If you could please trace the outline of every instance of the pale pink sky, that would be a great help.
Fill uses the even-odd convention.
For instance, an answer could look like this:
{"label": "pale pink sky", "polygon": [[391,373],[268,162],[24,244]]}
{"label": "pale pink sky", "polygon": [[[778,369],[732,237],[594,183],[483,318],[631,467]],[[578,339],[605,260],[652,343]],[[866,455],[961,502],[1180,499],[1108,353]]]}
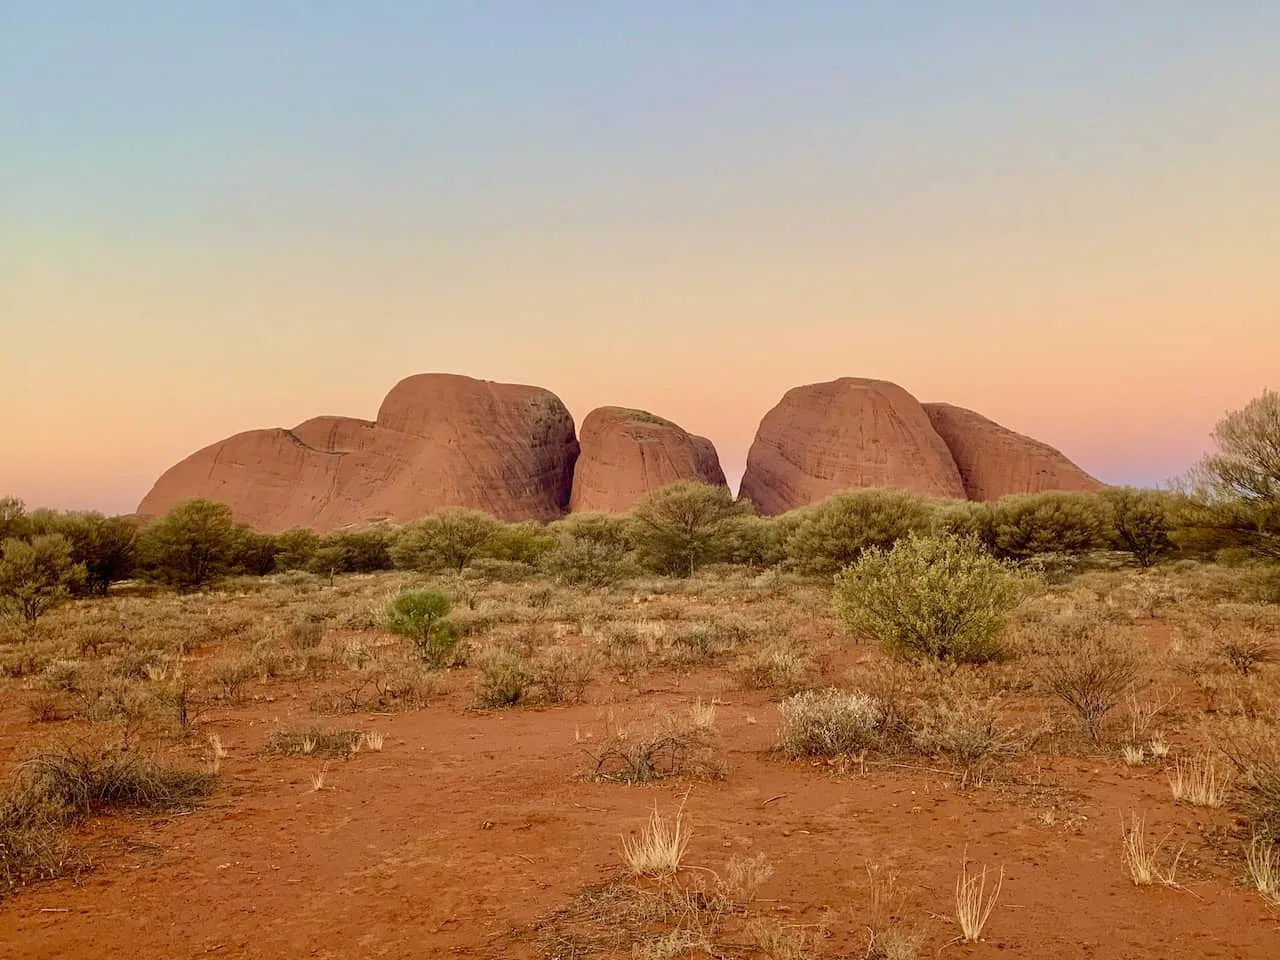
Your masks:
{"label": "pale pink sky", "polygon": [[589,14],[482,5],[428,18],[391,3],[360,5],[360,15],[323,4],[306,20],[236,6],[195,19],[159,3],[126,22],[78,0],[78,15],[0,14],[0,88],[15,92],[0,112],[0,490],[37,505],[131,511],[161,471],[194,450],[245,428],[292,425],[318,412],[372,417],[387,389],[408,374],[437,370],[549,387],[579,419],[602,403],[643,407],[711,438],[735,481],[760,418],[790,386],[848,375],[896,380],[922,400],[953,401],[1054,445],[1104,481],[1155,484],[1183,471],[1204,451],[1214,421],[1269,387],[1280,387],[1280,161],[1278,12],[1168,4],[1159,16],[1114,4],[986,13],[930,3],[859,12],[854,5],[623,5]]}

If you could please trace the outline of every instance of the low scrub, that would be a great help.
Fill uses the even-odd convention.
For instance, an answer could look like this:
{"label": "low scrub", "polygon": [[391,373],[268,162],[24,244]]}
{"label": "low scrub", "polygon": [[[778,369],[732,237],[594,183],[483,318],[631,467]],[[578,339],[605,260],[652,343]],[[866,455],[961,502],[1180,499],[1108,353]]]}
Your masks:
{"label": "low scrub", "polygon": [[357,751],[363,743],[363,733],[355,730],[334,730],[326,731],[315,727],[305,731],[278,731],[272,735],[268,743],[268,750],[274,754],[313,756],[333,759],[345,757]]}
{"label": "low scrub", "polygon": [[456,626],[447,619],[451,606],[445,595],[429,590],[407,590],[398,595],[388,605],[386,623],[388,629],[411,640],[419,657],[429,668],[440,668],[457,665],[465,661],[460,644],[460,633]]}
{"label": "low scrub", "polygon": [[977,542],[952,536],[922,537],[912,535],[887,551],[872,547],[864,552],[859,560],[836,577],[835,600],[837,610],[851,630],[883,645],[887,650],[909,658],[925,657],[960,662],[981,662],[1001,655],[1000,643],[1009,615],[1025,594],[1023,577],[1007,564],[988,555]]}
{"label": "low scrub", "polygon": [[882,726],[885,716],[877,699],[861,692],[830,689],[821,691],[806,691],[787,698],[779,706],[782,722],[779,738],[779,749],[789,757],[827,757],[856,754],[877,747],[881,741]]}
{"label": "low scrub", "polygon": [[725,767],[716,750],[710,729],[687,720],[668,719],[649,731],[619,731],[598,745],[587,749],[590,758],[589,777],[594,780],[637,784],[672,778],[719,779],[725,775]]}

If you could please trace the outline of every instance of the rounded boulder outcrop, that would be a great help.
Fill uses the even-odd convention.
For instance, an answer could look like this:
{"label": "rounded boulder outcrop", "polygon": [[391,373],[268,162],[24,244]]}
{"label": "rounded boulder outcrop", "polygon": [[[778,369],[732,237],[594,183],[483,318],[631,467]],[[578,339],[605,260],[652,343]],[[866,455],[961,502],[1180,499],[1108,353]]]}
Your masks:
{"label": "rounded boulder outcrop", "polygon": [[578,446],[572,417],[557,396],[542,388],[488,382],[455,375],[425,374],[407,378],[391,389],[375,422],[339,417],[314,417],[291,430],[275,429],[244,432],[196,452],[163,474],[139,506],[138,514],[155,516],[190,498],[203,497],[228,504],[237,520],[269,533],[303,525],[320,531],[383,520],[404,522],[446,506],[479,508],[505,520],[549,520],[561,515],[567,509]]}
{"label": "rounded boulder outcrop", "polygon": [[579,439],[581,450],[575,469],[570,506],[571,511],[627,512],[654,490],[680,481],[695,480],[724,487],[726,483],[714,446],[708,439],[691,434],[672,422],[644,411],[618,407],[603,407],[592,411],[583,421]]}
{"label": "rounded boulder outcrop", "polygon": [[971,410],[945,403],[925,403],[924,407],[934,428],[948,446],[959,470],[967,496],[973,500],[988,501],[1012,494],[1035,493],[1048,490],[1089,491],[1101,489],[1103,485],[1049,445],[1011,430]]}
{"label": "rounded boulder outcrop", "polygon": [[749,453],[739,495],[751,501],[762,515],[775,515],[816,502],[849,488],[898,487],[931,497],[965,498],[965,489],[950,450],[932,426],[927,413],[915,397],[896,384],[873,379],[845,378],[793,388],[762,420]]}

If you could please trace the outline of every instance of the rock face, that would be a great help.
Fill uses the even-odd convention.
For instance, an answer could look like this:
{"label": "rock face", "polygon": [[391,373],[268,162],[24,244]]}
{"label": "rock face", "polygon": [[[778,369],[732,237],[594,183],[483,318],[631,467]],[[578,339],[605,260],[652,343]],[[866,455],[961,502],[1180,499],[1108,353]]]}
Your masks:
{"label": "rock face", "polygon": [[194,453],[162,475],[138,507],[138,514],[158,516],[183,500],[201,496],[228,504],[237,520],[269,533],[304,525],[321,531],[383,519],[402,523],[448,505],[479,508],[507,520],[552,519],[562,514],[568,505],[578,447],[572,417],[557,396],[538,387],[492,383],[455,375],[425,374],[403,379],[385,398],[375,422],[328,416],[309,419],[291,430],[267,429],[238,434]]}
{"label": "rock face", "polygon": [[762,420],[749,453],[739,496],[751,500],[761,514],[772,515],[821,500],[844,489],[867,487],[899,487],[932,497],[965,497],[965,489],[951,453],[933,427],[922,405],[903,388],[885,381],[843,377],[834,381],[792,388]]}
{"label": "rock face", "polygon": [[934,428],[949,448],[959,470],[967,496],[973,500],[993,500],[1009,494],[1038,492],[1046,490],[1087,491],[1101,489],[1103,485],[1078,467],[1053,447],[1010,430],[970,410],[944,403],[925,403],[924,408]]}
{"label": "rock face", "polygon": [[581,452],[575,469],[570,506],[571,511],[627,512],[653,490],[678,481],[697,480],[723,487],[726,483],[714,446],[705,438],[690,434],[672,422],[643,411],[617,407],[603,407],[592,411],[583,421],[580,436]]}

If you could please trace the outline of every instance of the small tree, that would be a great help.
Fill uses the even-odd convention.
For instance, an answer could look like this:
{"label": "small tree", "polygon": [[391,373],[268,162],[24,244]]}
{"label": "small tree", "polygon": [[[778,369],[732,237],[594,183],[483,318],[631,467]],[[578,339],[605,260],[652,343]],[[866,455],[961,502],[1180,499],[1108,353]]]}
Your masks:
{"label": "small tree", "polygon": [[0,599],[17,611],[28,624],[34,625],[42,614],[66,598],[71,589],[84,579],[84,567],[73,562],[69,542],[60,535],[39,535],[28,541],[11,538],[3,542],[3,552],[0,556]]}
{"label": "small tree", "polygon": [[306,569],[311,563],[320,544],[320,536],[313,530],[306,528],[293,528],[277,535],[275,539],[276,543],[275,568],[281,571]]}
{"label": "small tree", "polygon": [[1195,499],[1199,507],[1189,519],[1192,524],[1235,534],[1241,543],[1262,556],[1280,560],[1280,393],[1268,390],[1241,409],[1227,414],[1216,426],[1212,435],[1219,449],[1204,458],[1191,477],[1197,487]]}
{"label": "small tree", "polygon": [[26,539],[31,535],[30,524],[23,501],[17,497],[7,496],[0,498],[0,544],[9,538]]}
{"label": "small tree", "polygon": [[387,626],[392,632],[411,638],[419,657],[430,666],[437,668],[451,665],[455,662],[460,634],[455,625],[446,619],[451,608],[448,599],[438,592],[428,590],[404,591],[393,599],[387,609]]}
{"label": "small tree", "polygon": [[86,572],[85,586],[89,593],[105,597],[112,583],[129,578],[134,574],[137,557],[137,524],[126,517],[106,517],[97,512],[68,513],[59,519],[58,530],[69,540],[73,561],[84,565]]}
{"label": "small tree", "polygon": [[784,550],[789,563],[802,572],[820,575],[830,575],[856,561],[862,552],[872,547],[887,549],[912,532],[922,533],[928,530],[932,518],[925,500],[907,491],[895,489],[864,489],[839,494],[799,512],[799,521],[785,541]]}
{"label": "small tree", "polygon": [[391,557],[396,567],[424,572],[434,572],[447,569],[460,572],[499,536],[502,526],[497,519],[480,511],[464,508],[449,508],[416,521],[402,528],[391,548]]}
{"label": "small tree", "polygon": [[1167,496],[1154,491],[1123,487],[1104,490],[1100,496],[1109,507],[1114,546],[1131,554],[1142,568],[1149,567],[1174,548],[1170,536],[1170,514]]}
{"label": "small tree", "polygon": [[925,537],[912,534],[887,551],[871,546],[858,561],[836,577],[835,602],[838,611],[851,630],[878,642],[897,655],[959,661],[985,661],[998,655],[1007,617],[1023,596],[1023,577],[1009,565],[990,556],[976,542],[951,536]]}
{"label": "small tree", "polygon": [[692,576],[698,567],[721,558],[729,545],[730,520],[749,512],[749,505],[735,503],[728,488],[692,481],[687,481],[661,488],[653,493],[634,510],[632,534],[641,561],[655,571],[685,577]]}
{"label": "small tree", "polygon": [[139,549],[147,574],[153,578],[182,590],[198,589],[225,575],[231,563],[236,540],[236,532],[229,506],[202,499],[196,499],[178,505],[167,514],[147,526],[140,535]]}
{"label": "small tree", "polygon": [[278,550],[274,537],[254,530],[250,527],[244,524],[233,527],[229,565],[232,571],[238,574],[253,576],[263,576],[271,572],[275,567],[275,560]]}

